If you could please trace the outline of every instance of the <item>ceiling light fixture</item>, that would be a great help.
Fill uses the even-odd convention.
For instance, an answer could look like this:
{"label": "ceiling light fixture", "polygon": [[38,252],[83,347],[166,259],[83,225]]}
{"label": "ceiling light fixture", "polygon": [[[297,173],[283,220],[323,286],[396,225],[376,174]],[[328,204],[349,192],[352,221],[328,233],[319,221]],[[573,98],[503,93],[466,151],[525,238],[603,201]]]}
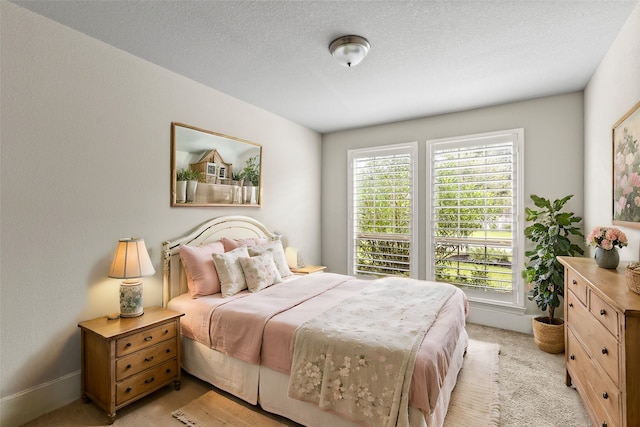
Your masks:
{"label": "ceiling light fixture", "polygon": [[369,42],[363,37],[355,35],[349,35],[340,37],[331,42],[329,46],[329,50],[335,59],[341,64],[348,67],[354,66],[361,62],[368,53],[370,46]]}

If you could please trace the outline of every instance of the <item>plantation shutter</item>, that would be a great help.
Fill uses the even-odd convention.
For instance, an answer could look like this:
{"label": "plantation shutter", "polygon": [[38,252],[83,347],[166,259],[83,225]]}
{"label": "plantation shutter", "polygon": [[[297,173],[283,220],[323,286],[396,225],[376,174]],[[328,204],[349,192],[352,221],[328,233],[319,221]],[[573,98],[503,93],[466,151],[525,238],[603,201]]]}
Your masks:
{"label": "plantation shutter", "polygon": [[414,197],[413,192],[415,145],[350,151],[351,183],[351,274],[369,276],[412,275],[412,242]]}
{"label": "plantation shutter", "polygon": [[522,136],[522,130],[487,136],[437,142],[431,144],[431,192],[432,248],[431,267],[435,280],[453,283],[467,290],[500,294],[510,300],[519,282],[514,266],[518,237],[518,187],[519,180],[518,143]]}

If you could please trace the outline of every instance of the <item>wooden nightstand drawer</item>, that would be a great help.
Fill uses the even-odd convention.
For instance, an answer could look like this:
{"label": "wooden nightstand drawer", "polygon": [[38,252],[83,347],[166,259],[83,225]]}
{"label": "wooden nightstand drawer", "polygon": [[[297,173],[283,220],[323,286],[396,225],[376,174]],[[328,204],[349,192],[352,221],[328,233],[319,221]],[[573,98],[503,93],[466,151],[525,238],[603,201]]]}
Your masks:
{"label": "wooden nightstand drawer", "polygon": [[116,406],[120,406],[128,401],[157,388],[165,384],[177,375],[177,361],[173,359],[149,370],[142,372],[116,384]]}
{"label": "wooden nightstand drawer", "polygon": [[157,327],[116,340],[116,357],[120,357],[137,351],[141,349],[146,348],[159,342],[165,340],[176,337],[176,322],[171,322],[158,327]]}
{"label": "wooden nightstand drawer", "polygon": [[177,352],[175,340],[168,340],[150,348],[146,351],[134,353],[116,360],[116,381],[123,379],[177,356]]}
{"label": "wooden nightstand drawer", "polygon": [[614,337],[618,338],[618,316],[616,311],[593,292],[590,293],[590,310],[593,316],[612,333]]}

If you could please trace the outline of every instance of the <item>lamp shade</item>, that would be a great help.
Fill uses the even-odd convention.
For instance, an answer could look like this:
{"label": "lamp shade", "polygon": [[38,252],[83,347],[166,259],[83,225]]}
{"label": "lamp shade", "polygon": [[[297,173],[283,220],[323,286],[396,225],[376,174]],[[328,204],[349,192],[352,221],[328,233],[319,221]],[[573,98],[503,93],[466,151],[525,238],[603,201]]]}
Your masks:
{"label": "lamp shade", "polygon": [[118,246],[112,262],[108,277],[118,279],[131,279],[155,274],[155,270],[150,259],[143,239],[139,238],[124,238],[119,240]]}
{"label": "lamp shade", "polygon": [[364,37],[353,35],[339,37],[332,41],[329,46],[329,49],[334,58],[341,64],[348,67],[354,66],[360,63],[368,53],[370,46],[369,42]]}

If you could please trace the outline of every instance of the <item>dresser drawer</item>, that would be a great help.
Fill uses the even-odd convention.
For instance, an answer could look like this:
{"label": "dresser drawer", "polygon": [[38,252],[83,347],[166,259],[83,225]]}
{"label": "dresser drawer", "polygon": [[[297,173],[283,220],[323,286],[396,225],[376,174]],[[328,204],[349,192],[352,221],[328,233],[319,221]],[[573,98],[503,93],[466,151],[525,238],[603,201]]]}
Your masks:
{"label": "dresser drawer", "polygon": [[618,417],[619,412],[620,396],[619,391],[610,379],[592,361],[580,343],[575,337],[572,331],[568,329],[567,334],[567,357],[566,362],[568,371],[571,376],[573,382],[579,389],[584,390],[589,401],[590,407],[594,408],[599,426],[604,422],[609,427],[620,425]]}
{"label": "dresser drawer", "polygon": [[616,385],[619,384],[618,361],[618,344],[616,338],[599,322],[594,317],[587,309],[580,304],[576,297],[571,293],[567,293],[568,309],[567,317],[568,321],[568,327],[572,329],[576,336],[584,346],[589,355],[594,362],[601,366],[604,371],[609,375]]}
{"label": "dresser drawer", "polygon": [[569,270],[567,273],[567,286],[570,291],[578,297],[582,304],[586,306],[587,302],[587,286],[584,280],[573,271]]}
{"label": "dresser drawer", "polygon": [[176,336],[176,322],[173,321],[151,329],[150,329],[125,337],[121,338],[116,341],[116,357],[120,357],[129,354],[133,353],[139,350],[156,344],[159,342]]}
{"label": "dresser drawer", "polygon": [[116,360],[116,382],[130,376],[175,357],[177,353],[176,340],[168,340],[151,347],[143,352],[137,352]]}
{"label": "dresser drawer", "polygon": [[618,329],[618,314],[612,307],[593,292],[591,292],[590,299],[590,310],[593,316],[602,324],[603,324],[612,335],[617,338],[619,336]]}
{"label": "dresser drawer", "polygon": [[135,398],[165,384],[173,379],[177,376],[177,360],[173,359],[151,369],[147,370],[128,378],[123,381],[116,383],[116,406],[122,405]]}

